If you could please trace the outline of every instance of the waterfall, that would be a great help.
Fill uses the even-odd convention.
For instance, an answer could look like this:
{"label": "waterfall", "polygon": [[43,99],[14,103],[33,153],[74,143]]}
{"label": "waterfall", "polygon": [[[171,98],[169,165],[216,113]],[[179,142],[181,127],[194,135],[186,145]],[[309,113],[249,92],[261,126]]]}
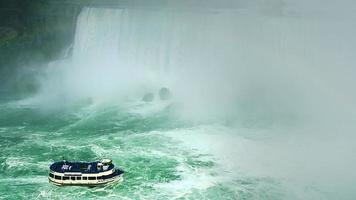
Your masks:
{"label": "waterfall", "polygon": [[[190,96],[195,94],[209,98],[220,98],[221,95],[231,99],[239,85],[252,83],[243,83],[254,77],[261,78],[257,71],[261,66],[272,67],[271,71],[279,70],[282,64],[279,58],[284,52],[283,42],[289,42],[284,33],[277,31],[284,27],[285,22],[266,19],[260,16],[251,17],[249,13],[233,10],[204,11],[198,10],[144,9],[123,8],[119,9],[95,8],[84,8],[78,19],[72,62],[73,66],[69,73],[74,75],[71,79],[78,79],[81,90],[89,87],[91,92],[107,90],[108,93],[124,89],[121,85],[131,89],[139,85],[166,85],[175,89],[177,93]],[[219,90],[223,87],[228,88],[232,86],[233,90]],[[273,73],[266,72],[267,77]],[[102,95],[101,91],[95,95]],[[186,94],[187,89],[192,91]]]}
{"label": "waterfall", "polygon": [[[352,79],[352,63],[353,42],[349,40],[355,31],[349,19],[342,20],[334,19],[330,16],[315,17],[315,15],[298,16],[287,6],[279,6],[278,11],[264,10],[257,12],[241,9],[208,9],[132,8],[84,8],[78,18],[72,58],[64,62],[55,64],[51,68],[43,90],[53,94],[53,86],[60,97],[101,99],[132,96],[139,98],[147,91],[155,91],[161,87],[168,87],[173,91],[175,99],[186,104],[187,110],[192,110],[196,113],[209,111],[224,113],[244,110],[248,113],[272,113],[308,111],[312,108],[316,113],[325,112],[325,106],[330,110],[329,104],[351,104],[348,99],[355,99],[349,92]],[[326,105],[317,103],[322,100]]]}

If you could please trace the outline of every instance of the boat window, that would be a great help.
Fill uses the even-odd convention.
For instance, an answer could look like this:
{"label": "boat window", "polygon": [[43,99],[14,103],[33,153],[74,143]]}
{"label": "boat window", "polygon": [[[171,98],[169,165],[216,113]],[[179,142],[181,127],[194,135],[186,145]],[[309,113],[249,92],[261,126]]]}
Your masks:
{"label": "boat window", "polygon": [[49,173],[49,176],[52,178],[55,176],[51,173]]}
{"label": "boat window", "polygon": [[83,180],[87,180],[87,177],[82,177]]}
{"label": "boat window", "polygon": [[88,180],[96,180],[96,177],[88,177]]}
{"label": "boat window", "polygon": [[75,180],[75,177],[71,177],[71,180]]}
{"label": "boat window", "polygon": [[77,177],[77,180],[81,180],[83,178],[81,177]]}
{"label": "boat window", "polygon": [[63,179],[64,180],[69,180],[69,177],[68,176],[64,176]]}
{"label": "boat window", "polygon": [[61,176],[56,176],[55,174],[55,179],[61,180]]}

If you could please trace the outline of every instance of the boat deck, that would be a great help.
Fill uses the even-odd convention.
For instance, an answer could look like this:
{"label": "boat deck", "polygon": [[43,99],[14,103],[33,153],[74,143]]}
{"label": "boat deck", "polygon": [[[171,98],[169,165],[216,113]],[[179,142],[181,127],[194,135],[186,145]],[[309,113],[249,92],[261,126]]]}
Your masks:
{"label": "boat deck", "polygon": [[114,164],[110,164],[106,170],[98,169],[97,164],[98,166],[99,161],[95,162],[75,162],[63,161],[59,161],[61,162],[57,162],[53,163],[50,167],[50,170],[60,173],[71,173],[69,172],[76,173],[98,173],[111,170],[114,168]]}

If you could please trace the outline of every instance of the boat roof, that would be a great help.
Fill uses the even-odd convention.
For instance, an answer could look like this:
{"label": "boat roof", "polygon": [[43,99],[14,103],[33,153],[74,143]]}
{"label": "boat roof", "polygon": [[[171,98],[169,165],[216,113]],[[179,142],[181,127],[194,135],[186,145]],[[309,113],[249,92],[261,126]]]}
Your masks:
{"label": "boat roof", "polygon": [[112,170],[114,167],[114,165],[112,164],[108,165],[108,169],[104,170],[100,169],[97,168],[98,164],[102,162],[98,161],[92,162],[77,162],[63,161],[59,161],[61,162],[56,162],[50,165],[50,170],[59,173],[98,173],[100,172]]}

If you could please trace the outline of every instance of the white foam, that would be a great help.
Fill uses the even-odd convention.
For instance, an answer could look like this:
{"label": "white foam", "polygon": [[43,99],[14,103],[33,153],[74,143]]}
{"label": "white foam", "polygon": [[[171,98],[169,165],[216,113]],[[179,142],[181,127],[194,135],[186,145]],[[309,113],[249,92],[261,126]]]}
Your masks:
{"label": "white foam", "polygon": [[[280,183],[286,192],[298,199],[306,199],[325,198],[325,194],[329,194],[329,198],[340,196],[347,197],[351,195],[350,190],[350,186],[354,181],[353,170],[354,161],[349,147],[342,146],[343,142],[338,144],[332,140],[321,140],[313,137],[305,138],[305,135],[295,130],[289,129],[292,133],[283,135],[279,132],[287,131],[279,129],[269,130],[268,134],[274,134],[275,137],[262,137],[261,140],[245,138],[246,131],[254,132],[259,130],[253,130],[234,128],[229,128],[217,125],[210,125],[206,126],[200,126],[190,129],[184,129],[169,131],[164,134],[182,142],[186,149],[192,152],[197,152],[212,155],[217,165],[213,168],[218,172],[217,176],[209,177],[211,182],[220,183],[227,183],[238,179],[252,177],[258,179],[271,178]],[[183,178],[182,184],[186,184],[187,187],[192,186],[190,182],[192,180],[199,182],[200,173],[193,178],[188,178],[186,183]],[[179,184],[171,186],[179,188]],[[350,175],[345,177],[344,172]],[[245,132],[244,134],[240,134],[241,130]],[[336,147],[336,149],[330,149],[330,147]],[[338,158],[339,154],[344,156]],[[348,161],[343,159],[348,157]]]}
{"label": "white foam", "polygon": [[197,169],[195,170],[186,166],[182,164],[176,170],[180,172],[179,175],[181,176],[181,180],[177,180],[167,183],[155,184],[155,188],[160,191],[164,191],[168,193],[174,197],[175,198],[182,198],[195,191],[193,190],[198,190],[203,191],[215,185],[216,185],[216,178],[211,175],[212,170]]}
{"label": "white foam", "polygon": [[145,117],[146,116],[156,113],[161,111],[171,104],[171,102],[169,101],[162,101],[156,100],[152,102],[138,102],[135,104],[130,106],[130,108],[128,112],[134,114],[138,114]]}
{"label": "white foam", "polygon": [[1,178],[0,181],[2,183],[7,183],[13,185],[31,184],[41,184],[48,183],[48,177],[46,176],[30,176],[28,177],[23,177],[19,178],[15,177],[9,178]]}

